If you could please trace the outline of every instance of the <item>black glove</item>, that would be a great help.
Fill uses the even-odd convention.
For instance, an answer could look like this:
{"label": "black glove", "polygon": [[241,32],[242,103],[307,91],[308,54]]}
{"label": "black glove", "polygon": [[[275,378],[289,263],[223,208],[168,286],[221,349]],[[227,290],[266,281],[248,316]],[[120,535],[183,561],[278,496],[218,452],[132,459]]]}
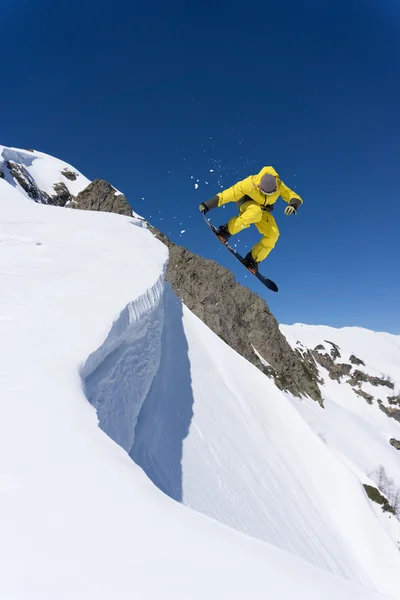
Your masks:
{"label": "black glove", "polygon": [[284,211],[285,215],[289,216],[293,214],[296,214],[298,209],[301,204],[301,201],[297,198],[292,198],[289,203],[289,204],[288,208],[287,206]]}
{"label": "black glove", "polygon": [[211,199],[207,201],[200,204],[199,207],[200,213],[201,211],[204,215],[205,214],[210,210],[214,208],[218,207],[219,201],[219,196],[217,195]]}
{"label": "black glove", "polygon": [[286,216],[290,216],[290,215],[298,213],[296,207],[289,205],[289,206],[285,208],[284,213]]}

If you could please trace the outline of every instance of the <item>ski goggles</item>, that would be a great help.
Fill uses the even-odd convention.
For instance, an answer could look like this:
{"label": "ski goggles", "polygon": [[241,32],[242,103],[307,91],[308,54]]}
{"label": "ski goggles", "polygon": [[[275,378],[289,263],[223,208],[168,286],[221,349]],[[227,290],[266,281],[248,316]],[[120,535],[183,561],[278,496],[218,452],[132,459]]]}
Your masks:
{"label": "ski goggles", "polygon": [[268,195],[267,196],[275,194],[277,191],[277,187],[272,191],[271,192],[267,192],[262,189],[261,186],[258,186],[259,191],[264,195]]}

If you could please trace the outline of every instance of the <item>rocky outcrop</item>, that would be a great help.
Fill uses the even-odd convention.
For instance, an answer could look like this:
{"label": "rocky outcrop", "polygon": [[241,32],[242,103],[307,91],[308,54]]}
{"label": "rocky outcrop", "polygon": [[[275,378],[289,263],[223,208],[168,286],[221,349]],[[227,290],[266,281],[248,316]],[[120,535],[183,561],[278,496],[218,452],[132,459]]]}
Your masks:
{"label": "rocky outcrop", "polygon": [[390,504],[387,498],[375,487],[367,484],[362,484],[367,494],[369,499],[381,505],[382,511],[391,513],[396,514],[394,507]]}
{"label": "rocky outcrop", "polygon": [[67,168],[65,168],[62,172],[61,170],[61,174],[69,180],[71,181],[75,181],[77,178],[78,174],[72,171],[71,171]]}
{"label": "rocky outcrop", "polygon": [[374,397],[370,394],[361,389],[355,389],[353,388],[354,393],[363,398],[371,405],[373,404]]}
{"label": "rocky outcrop", "polygon": [[[12,160],[8,160],[4,164],[3,168],[7,168],[15,183],[19,184],[21,187],[31,199],[38,203],[59,206],[64,206],[73,200],[73,197],[63,182],[55,183],[53,186],[55,193],[51,195],[40,189],[33,178],[25,167],[25,166]],[[3,177],[5,176],[3,171],[1,171]]]}
{"label": "rocky outcrop", "polygon": [[324,341],[332,346],[331,347],[330,354],[333,360],[335,360],[339,358],[341,358],[340,350],[337,344],[334,343],[327,340]]}
{"label": "rocky outcrop", "polygon": [[337,345],[330,342],[326,342],[332,345],[332,348],[330,354],[326,353],[326,351],[323,355],[320,351],[321,347],[323,350],[325,346],[319,345],[311,352],[316,362],[327,370],[329,375],[331,379],[336,381],[340,381],[342,377],[349,375],[351,371],[352,367],[350,364],[344,363],[335,363],[335,358],[340,357],[340,353]]}
{"label": "rocky outcrop", "polygon": [[38,187],[33,179],[27,170],[24,166],[11,160],[7,160],[5,164],[14,180],[18,183],[31,199],[39,203],[47,203],[47,195],[44,195]]}
{"label": "rocky outcrop", "polygon": [[351,355],[349,359],[351,364],[358,366],[365,366],[365,364],[362,360],[358,358],[355,355]]}
{"label": "rocky outcrop", "polygon": [[400,422],[400,409],[391,407],[386,407],[380,399],[378,401],[378,405],[381,410],[389,417],[393,418],[396,420]]}
{"label": "rocky outcrop", "polygon": [[115,213],[128,216],[132,216],[132,210],[127,201],[124,195],[116,191],[114,187],[105,180],[99,179],[95,180],[75,197],[76,207],[82,210],[89,210]]}
{"label": "rocky outcrop", "polygon": [[301,346],[296,348],[295,352],[300,356],[301,360],[307,364],[308,369],[313,376],[315,380],[318,384],[323,385],[324,381],[320,374],[318,364],[314,357],[313,352],[305,347],[301,344],[297,343],[297,346]]}
{"label": "rocky outcrop", "polygon": [[398,450],[400,450],[400,440],[396,440],[395,438],[391,438],[390,440],[390,444],[395,448]]}
{"label": "rocky outcrop", "polygon": [[[286,390],[297,396],[308,395],[322,404],[322,399],[316,374],[298,352],[294,351],[281,333],[277,322],[265,302],[249,289],[238,284],[230,271],[213,261],[202,258],[181,247],[176,245],[158,230],[151,228],[155,235],[169,247],[170,255],[166,277],[178,297],[211,329],[231,347],[269,376],[274,378],[276,385],[281,389]],[[269,366],[262,363],[254,350],[260,354]]]}
{"label": "rocky outcrop", "polygon": [[366,382],[371,383],[374,387],[381,386],[387,387],[390,389],[394,389],[394,383],[388,379],[372,376],[359,370],[355,370],[347,381],[350,385],[355,386],[359,385]]}
{"label": "rocky outcrop", "polygon": [[400,394],[398,394],[394,396],[388,396],[387,399],[390,405],[396,405],[400,406]]}
{"label": "rocky outcrop", "polygon": [[66,186],[64,182],[60,182],[53,185],[53,187],[56,193],[55,195],[51,196],[51,201],[48,203],[58,206],[64,206],[68,203],[73,201],[74,197],[71,194]]}

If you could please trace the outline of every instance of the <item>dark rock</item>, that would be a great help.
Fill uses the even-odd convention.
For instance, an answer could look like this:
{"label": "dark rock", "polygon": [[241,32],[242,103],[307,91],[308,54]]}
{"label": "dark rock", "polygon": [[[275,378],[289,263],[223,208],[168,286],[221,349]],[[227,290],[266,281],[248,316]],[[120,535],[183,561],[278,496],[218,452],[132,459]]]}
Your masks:
{"label": "dark rock", "polygon": [[3,179],[5,178],[5,175],[3,170],[2,169],[1,167],[0,169],[0,178]]}
{"label": "dark rock", "polygon": [[359,389],[355,389],[353,388],[354,393],[363,398],[371,405],[373,404],[374,397],[363,390]]}
{"label": "dark rock", "polygon": [[46,199],[31,176],[24,166],[20,164],[10,160],[5,163],[14,179],[21,187],[27,194],[30,198],[37,202],[42,203],[46,203]]}
{"label": "dark rock", "polygon": [[385,406],[379,398],[378,400],[378,405],[381,410],[389,417],[393,418],[398,421],[400,422],[400,409]]}
{"label": "dark rock", "polygon": [[61,170],[61,174],[69,180],[71,181],[75,181],[77,179],[78,175],[76,172],[71,171],[67,168],[65,168],[62,172]]}
{"label": "dark rock", "polygon": [[325,351],[325,347],[321,344],[320,344],[316,346],[314,350],[315,351]]}
{"label": "dark rock", "polygon": [[58,206],[65,206],[69,202],[70,202],[74,199],[66,186],[64,182],[54,183],[53,187],[56,193],[56,195],[51,196],[49,203]]}
{"label": "dark rock", "polygon": [[317,362],[316,361],[311,350],[307,349],[304,350],[300,349],[296,349],[296,351],[300,356],[301,360],[307,364],[308,369],[311,373],[316,381],[317,381],[319,385],[324,385],[324,379],[321,377]]}
{"label": "dark rock", "polygon": [[[286,390],[297,396],[308,395],[322,404],[322,399],[315,370],[310,368],[308,363],[304,361],[299,353],[294,351],[280,331],[278,324],[265,302],[254,293],[236,282],[231,272],[217,263],[194,254],[182,247],[177,246],[158,230],[151,228],[157,238],[168,246],[170,254],[166,277],[175,292],[187,307],[191,310],[225,342],[267,375],[274,378],[276,385],[281,389]],[[263,366],[252,347],[269,363],[270,367]]]}
{"label": "dark rock", "polygon": [[337,358],[341,358],[340,350],[337,344],[334,343],[327,340],[324,340],[324,341],[332,346],[330,353],[333,360],[336,360]]}
{"label": "dark rock", "polygon": [[95,180],[75,197],[77,208],[84,210],[88,210],[110,212],[128,216],[132,216],[132,210],[123,194],[118,194],[113,186],[104,180],[98,179]]}
{"label": "dark rock", "polygon": [[393,396],[391,396],[387,397],[389,404],[394,405],[399,405],[400,407],[400,394]]}
{"label": "dark rock", "polygon": [[367,494],[369,499],[381,505],[383,512],[389,512],[393,514],[397,513],[391,505],[386,497],[382,495],[380,491],[376,487],[366,484],[362,484]]}
{"label": "dark rock", "polygon": [[353,386],[359,386],[363,382],[367,382],[371,383],[374,387],[380,386],[384,386],[390,389],[394,389],[394,383],[388,379],[380,378],[373,376],[358,370],[355,370],[350,377],[347,382],[348,383]]}
{"label": "dark rock", "polygon": [[[341,378],[348,375],[351,371],[352,367],[350,364],[342,363],[335,363],[332,357],[332,350],[330,355],[326,353],[322,355],[319,351],[313,350],[311,352],[316,362],[323,367],[327,369],[329,375],[332,380],[340,381]],[[336,352],[333,353],[336,355]]]}
{"label": "dark rock", "polygon": [[362,360],[358,358],[354,355],[351,355],[349,360],[353,365],[360,366],[365,366],[365,364]]}
{"label": "dark rock", "polygon": [[400,450],[400,441],[395,439],[396,438],[391,438],[390,440],[390,444],[395,448],[398,450]]}

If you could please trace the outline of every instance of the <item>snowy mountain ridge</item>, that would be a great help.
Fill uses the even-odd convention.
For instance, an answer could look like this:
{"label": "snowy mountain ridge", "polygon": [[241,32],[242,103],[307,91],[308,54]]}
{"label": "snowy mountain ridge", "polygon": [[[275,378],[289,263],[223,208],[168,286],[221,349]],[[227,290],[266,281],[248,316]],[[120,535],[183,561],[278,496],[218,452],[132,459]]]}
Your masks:
{"label": "snowy mountain ridge", "polygon": [[[368,499],[360,482],[370,481],[363,472],[366,462],[380,461],[394,479],[399,452],[386,441],[387,434],[400,439],[398,422],[354,392],[352,386],[330,378],[328,370],[317,362],[325,409],[315,401],[279,390],[267,376],[224,343],[180,301],[163,279],[169,252],[136,217],[63,209],[36,203],[22,185],[9,180],[9,169],[0,183],[1,243],[0,356],[2,371],[0,400],[1,502],[0,595],[15,598],[129,598],[133,593],[143,598],[265,598],[265,594],[286,599],[378,598],[372,589],[399,599],[400,557],[395,541],[397,523]],[[59,161],[35,153],[34,168],[43,168],[44,183],[33,182],[45,193],[59,181]],[[297,353],[307,354],[317,335],[281,327]],[[383,344],[390,355],[389,368],[398,366],[398,345],[388,349],[386,335]],[[373,351],[369,359],[351,345],[348,351],[373,364]],[[335,329],[322,335],[335,343]],[[75,197],[94,185],[89,182]],[[63,162],[62,169],[76,170]],[[391,373],[396,391],[396,372]]]}

